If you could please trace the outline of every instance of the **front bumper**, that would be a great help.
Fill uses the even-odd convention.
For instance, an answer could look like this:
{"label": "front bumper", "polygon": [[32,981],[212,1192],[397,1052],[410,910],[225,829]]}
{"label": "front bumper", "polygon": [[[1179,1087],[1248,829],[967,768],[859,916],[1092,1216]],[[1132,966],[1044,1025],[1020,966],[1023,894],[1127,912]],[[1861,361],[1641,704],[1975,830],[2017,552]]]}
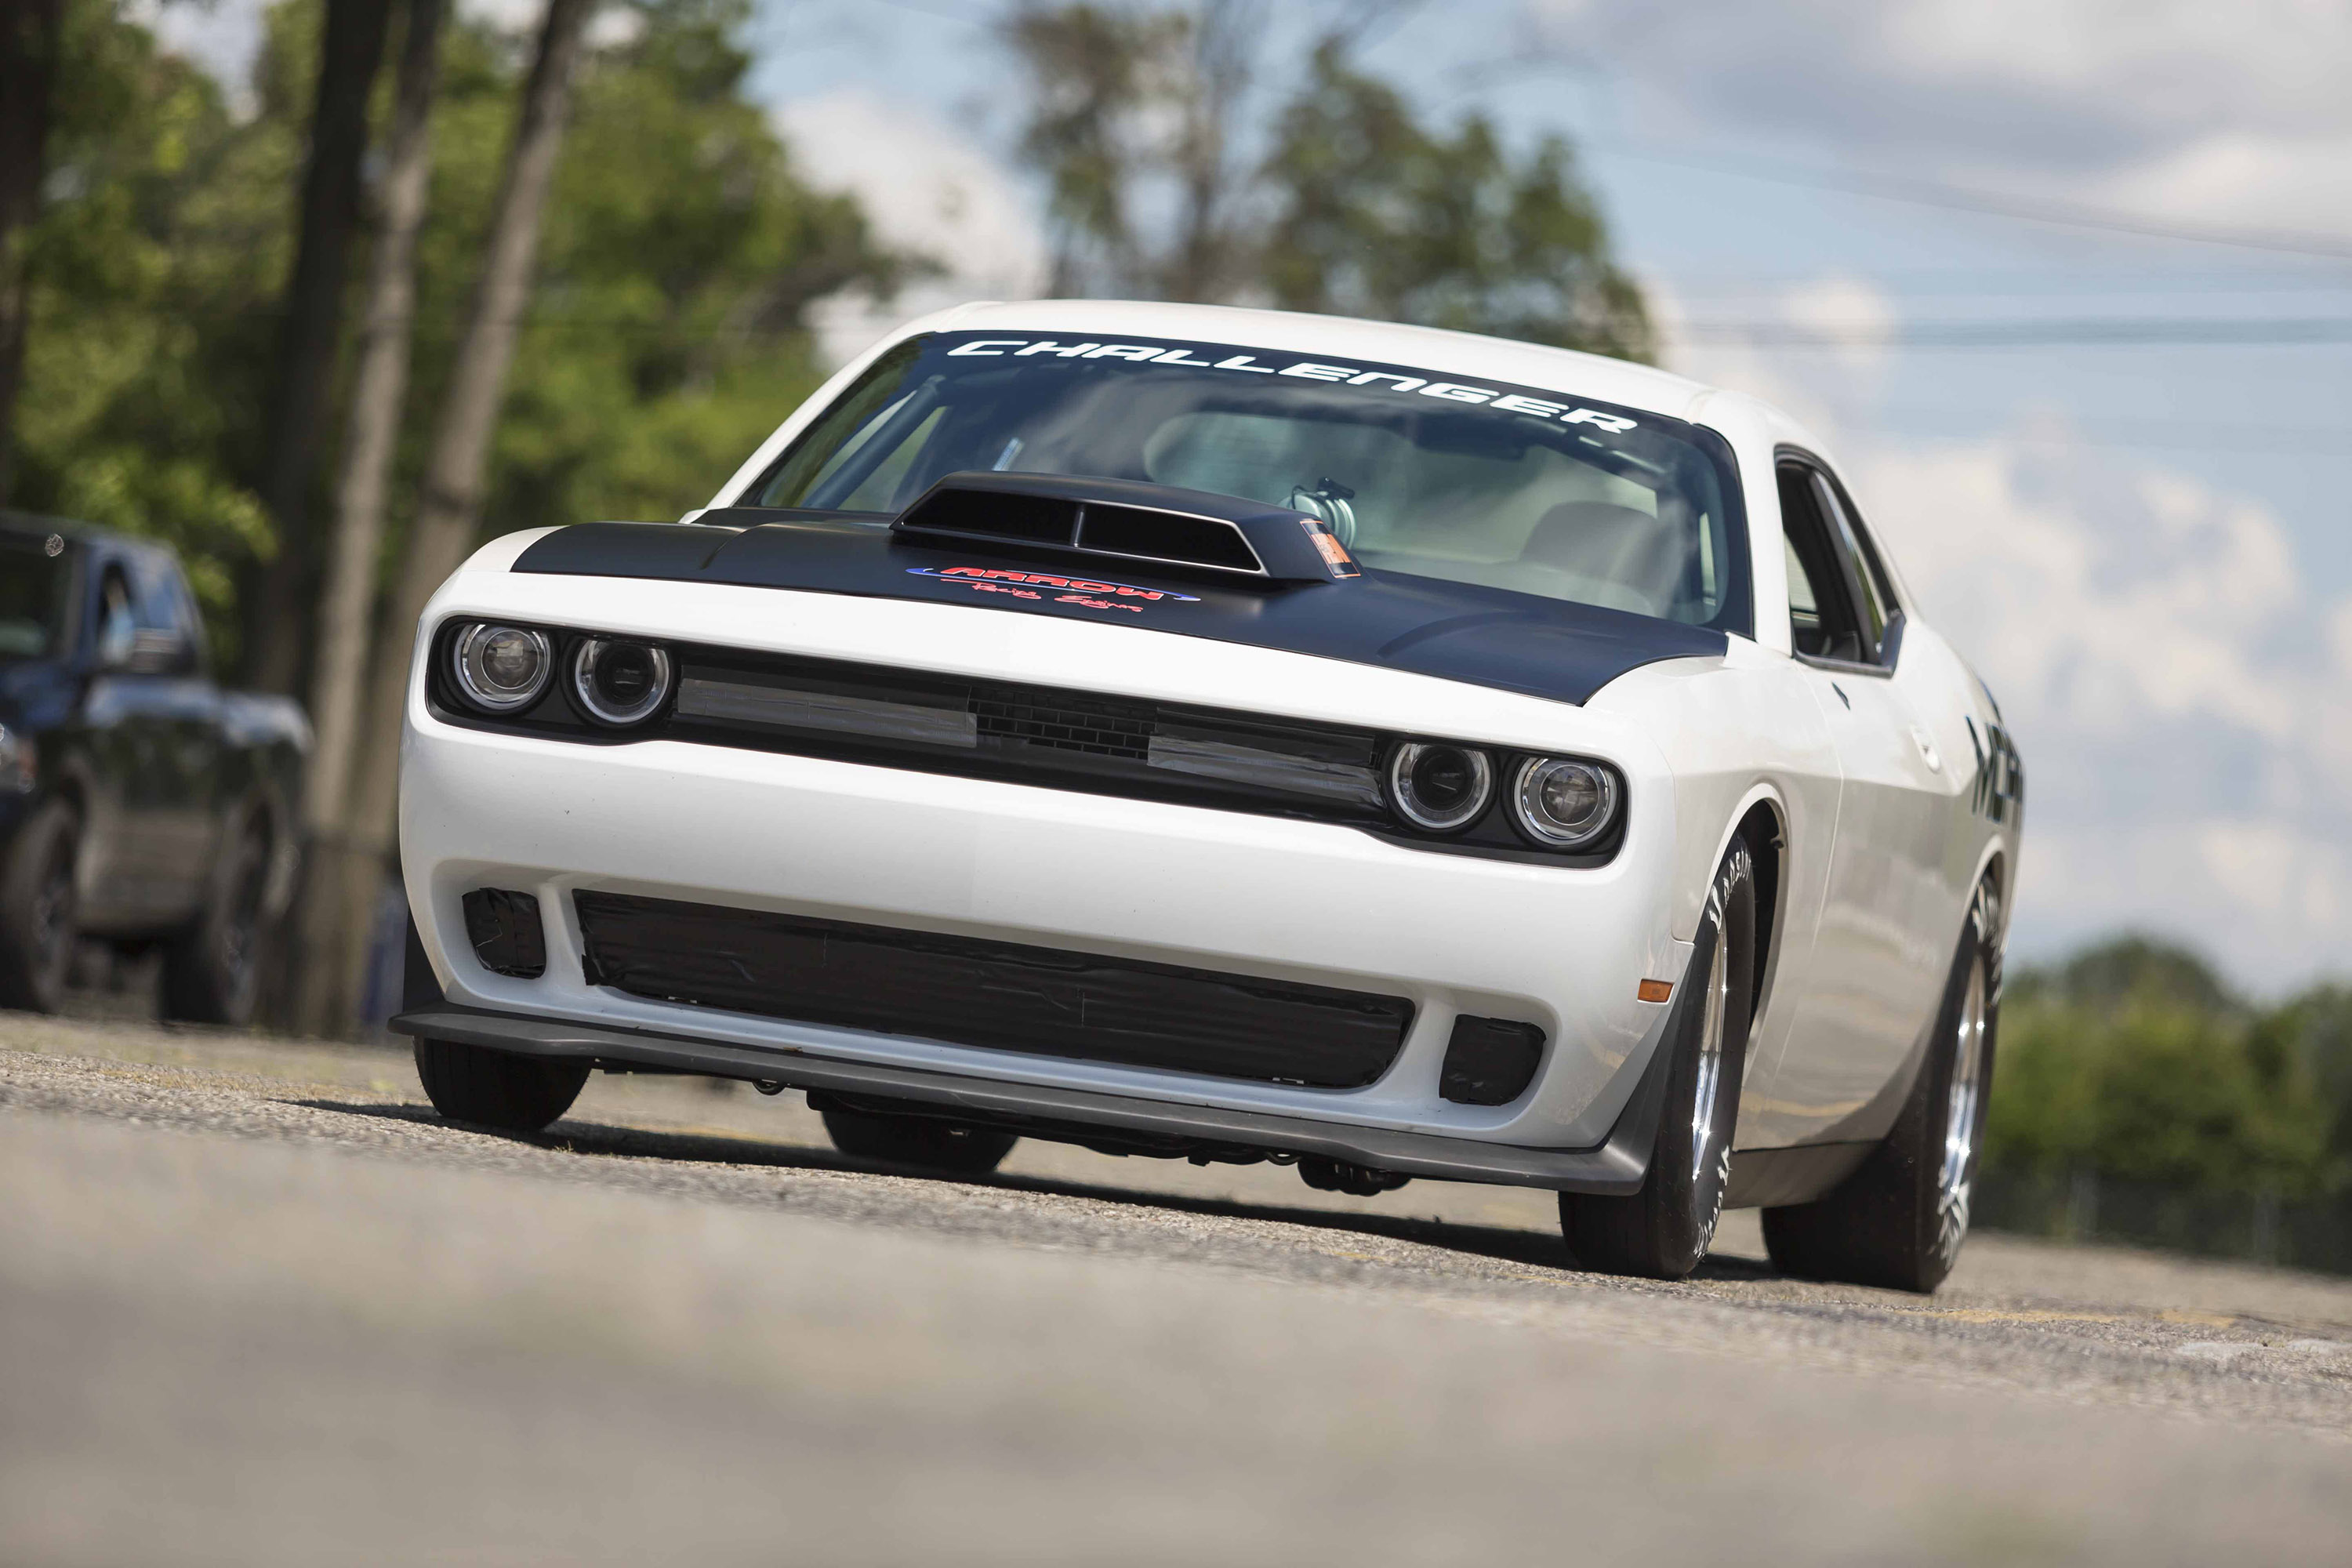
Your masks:
{"label": "front bumper", "polygon": [[1404,1175],[1606,1194],[1633,1194],[1643,1183],[1664,1100],[1664,1057],[1654,1057],[1605,1142],[1591,1149],[1548,1150],[987,1079],[733,1046],[707,1039],[585,1026],[443,1005],[420,1007],[392,1019],[394,1031],[543,1058],[583,1059],[611,1067],[755,1079],[798,1089],[916,1104],[956,1119],[1019,1130],[1060,1131],[1082,1142],[1101,1133],[1221,1149],[1318,1156]]}
{"label": "front bumper", "polygon": [[[546,1026],[572,1054],[663,1066],[698,1052],[697,1069],[814,1086],[815,1068],[936,1077],[959,1094],[991,1093],[1101,1113],[1255,1126],[1255,1146],[1307,1150],[1310,1137],[1354,1142],[1358,1163],[1547,1185],[1607,1184],[1606,1173],[1544,1162],[1564,1151],[1593,1157],[1621,1124],[1670,1012],[1635,996],[1643,978],[1680,979],[1690,951],[1670,930],[1674,796],[1662,765],[1611,734],[1636,799],[1621,851],[1603,867],[1556,867],[1428,852],[1338,826],[672,740],[596,746],[451,726],[436,720],[413,679],[402,778],[402,858],[424,952],[449,1007]],[[573,894],[586,889],[1039,947],[1408,998],[1415,1015],[1401,1052],[1375,1083],[1322,1089],[1010,1051],[666,1002],[590,983]],[[1507,1106],[1458,1105],[1439,1096],[1440,1069],[1455,1018],[1463,1014],[1534,1023],[1548,1040],[1534,1082]],[[491,973],[466,940],[463,895],[485,887],[534,893],[547,928],[547,973],[532,980]],[[1513,742],[1584,750],[1618,718],[1481,692]],[[1396,726],[1459,733],[1446,683],[1357,672],[1352,684]],[[1011,679],[1086,666],[1068,648],[990,649],[991,667]],[[1326,661],[1241,649],[1263,666],[1262,683],[1288,693],[1316,690]],[[787,647],[857,658],[856,621],[824,645],[810,630],[818,605]],[[1475,1159],[1412,1153],[1399,1139],[1487,1147]],[[563,579],[571,621],[609,584]],[[580,1044],[607,1037],[659,1044],[660,1060]],[[1003,622],[981,611],[938,609],[958,626]],[[592,622],[626,627],[616,603]],[[759,595],[765,610],[795,595]]]}

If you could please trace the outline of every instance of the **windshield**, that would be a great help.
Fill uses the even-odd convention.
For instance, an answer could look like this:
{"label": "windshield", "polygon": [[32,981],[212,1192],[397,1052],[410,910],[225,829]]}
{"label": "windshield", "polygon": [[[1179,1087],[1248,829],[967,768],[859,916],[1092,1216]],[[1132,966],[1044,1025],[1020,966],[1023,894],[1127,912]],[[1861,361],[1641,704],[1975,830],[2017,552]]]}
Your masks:
{"label": "windshield", "polygon": [[1324,518],[1369,569],[1458,581],[1744,632],[1749,630],[1744,552],[1729,508],[1738,503],[1727,450],[1683,421],[1497,383],[1462,384],[1403,367],[1298,360],[1295,355],[1191,342],[1098,342],[958,333],[919,336],[886,353],[746,492],[745,505],[895,515],[950,472],[990,470],[1146,480],[1284,506]]}
{"label": "windshield", "polygon": [[67,622],[72,559],[61,537],[0,532],[0,658],[28,658],[47,657],[57,647]]}

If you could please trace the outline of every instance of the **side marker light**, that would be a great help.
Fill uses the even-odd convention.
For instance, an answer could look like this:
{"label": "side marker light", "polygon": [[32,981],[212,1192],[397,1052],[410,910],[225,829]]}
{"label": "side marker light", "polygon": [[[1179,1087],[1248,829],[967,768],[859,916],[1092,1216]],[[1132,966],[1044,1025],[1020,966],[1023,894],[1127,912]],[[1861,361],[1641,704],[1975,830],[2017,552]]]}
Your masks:
{"label": "side marker light", "polygon": [[1646,1003],[1664,1003],[1669,1000],[1673,988],[1673,983],[1665,980],[1645,979],[1639,983],[1637,994],[1640,1001]]}

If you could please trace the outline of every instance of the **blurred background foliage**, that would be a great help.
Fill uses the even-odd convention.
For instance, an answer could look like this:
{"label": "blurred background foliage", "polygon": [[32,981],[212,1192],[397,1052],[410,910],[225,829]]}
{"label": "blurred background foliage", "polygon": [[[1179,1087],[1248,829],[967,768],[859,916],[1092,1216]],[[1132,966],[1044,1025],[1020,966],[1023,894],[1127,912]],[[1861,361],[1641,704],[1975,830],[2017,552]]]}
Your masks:
{"label": "blurred background foliage", "polygon": [[[150,33],[106,0],[72,0],[44,212],[34,234],[33,309],[11,504],[161,536],[183,550],[225,666],[236,667],[239,586],[275,542],[256,488],[316,57],[320,7],[298,0],[273,8],[248,104],[238,106],[201,69],[160,51]],[[490,532],[601,517],[673,517],[698,503],[823,376],[805,310],[818,298],[852,284],[885,292],[920,263],[879,246],[852,199],[811,190],[741,84],[750,59],[735,42],[742,0],[646,0],[632,37],[596,50],[586,68],[541,250],[539,281],[494,448],[488,523]],[[463,18],[448,30],[434,129],[433,200],[420,253],[415,371],[394,495],[409,498],[460,330],[512,120],[526,43]],[[407,505],[395,499],[392,552]]]}
{"label": "blurred background foliage", "polygon": [[1332,10],[1290,74],[1267,44],[1275,21],[1262,0],[1199,0],[1188,5],[1029,5],[1013,9],[999,30],[1028,86],[1019,153],[1046,187],[1055,292],[1257,304],[1470,331],[1647,362],[1654,343],[1641,290],[1613,259],[1607,227],[1566,140],[1553,135],[1523,151],[1511,149],[1486,116],[1467,112],[1448,127],[1425,123],[1399,88],[1366,72],[1353,58],[1364,34],[1398,7],[1374,0]]}
{"label": "blurred background foliage", "polygon": [[2352,1187],[2352,988],[2324,984],[2273,1006],[2240,998],[2196,953],[2152,938],[2127,935],[2094,946],[2054,966],[2017,970],[2008,979],[2000,1022],[1985,1169],[1991,1178],[2042,1182],[2079,1174],[2210,1192],[2311,1199]]}
{"label": "blurred background foliage", "polygon": [[[1399,92],[1350,62],[1350,38],[1379,6],[1343,7],[1293,79],[1265,78],[1269,8],[1240,0],[1194,4],[1023,5],[1009,11],[999,39],[1028,86],[1022,153],[1050,190],[1060,292],[1241,302],[1402,320],[1646,359],[1652,342],[1639,291],[1612,259],[1605,226],[1563,142],[1514,152],[1475,114],[1447,129],[1423,124]],[[69,0],[41,215],[31,236],[31,323],[8,503],[166,538],[184,552],[224,669],[239,671],[252,616],[301,614],[305,606],[255,604],[257,571],[278,544],[259,489],[323,11],[322,0],[287,0],[272,8],[248,91],[236,94],[159,44],[121,0]],[[671,518],[698,504],[824,375],[808,308],[844,289],[882,298],[937,264],[881,245],[853,198],[812,189],[745,87],[748,0],[631,0],[612,5],[583,70],[488,479],[486,532],[604,517]],[[434,171],[387,560],[398,559],[436,409],[464,323],[530,41],[463,15],[446,30],[433,130]],[[311,514],[328,516],[330,462],[317,478]],[[380,134],[393,93],[384,71],[373,104]]]}

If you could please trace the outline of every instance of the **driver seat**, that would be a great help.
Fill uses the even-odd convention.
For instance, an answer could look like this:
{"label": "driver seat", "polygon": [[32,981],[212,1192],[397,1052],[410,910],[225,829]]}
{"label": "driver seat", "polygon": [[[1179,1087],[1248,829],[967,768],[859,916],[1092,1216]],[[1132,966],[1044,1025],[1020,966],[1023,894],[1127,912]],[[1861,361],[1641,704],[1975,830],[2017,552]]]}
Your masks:
{"label": "driver seat", "polygon": [[1522,561],[1620,585],[1645,598],[1661,616],[1674,604],[1685,570],[1686,548],[1681,530],[1654,515],[1628,507],[1603,501],[1583,500],[1562,503],[1549,510],[1532,531],[1521,552]]}

